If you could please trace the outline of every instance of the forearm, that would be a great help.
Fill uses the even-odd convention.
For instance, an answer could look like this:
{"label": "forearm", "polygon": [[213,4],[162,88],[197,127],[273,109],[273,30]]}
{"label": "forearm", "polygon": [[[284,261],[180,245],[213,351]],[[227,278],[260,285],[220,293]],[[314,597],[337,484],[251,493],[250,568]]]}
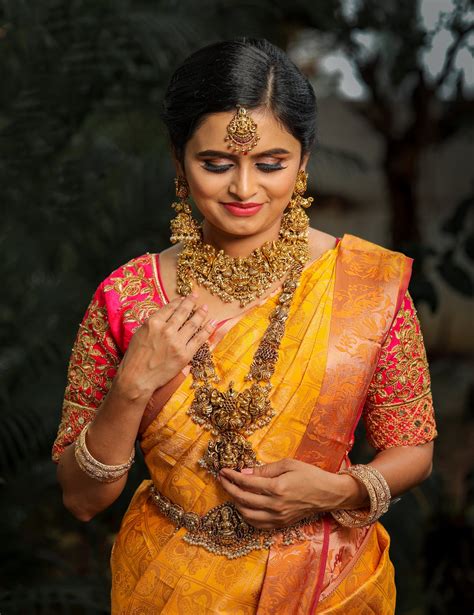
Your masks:
{"label": "forearm", "polygon": [[[121,464],[128,460],[134,446],[146,402],[144,399],[129,400],[122,392],[118,382],[114,384],[99,409],[87,432],[87,447],[94,458],[107,465]],[[127,475],[112,483],[104,483],[91,478],[81,470],[76,461],[74,451],[74,444],[66,448],[59,461],[57,475],[63,491],[63,502],[67,509],[79,519],[87,521],[113,503],[121,493],[127,481]]]}
{"label": "forearm", "polygon": [[[383,475],[389,486],[392,498],[404,493],[422,482],[430,475],[432,465],[433,441],[423,445],[389,448],[378,453],[369,464],[375,468]],[[349,475],[341,475],[341,487],[344,494],[344,498],[339,508],[353,509],[368,506],[369,500],[367,492],[361,483]]]}

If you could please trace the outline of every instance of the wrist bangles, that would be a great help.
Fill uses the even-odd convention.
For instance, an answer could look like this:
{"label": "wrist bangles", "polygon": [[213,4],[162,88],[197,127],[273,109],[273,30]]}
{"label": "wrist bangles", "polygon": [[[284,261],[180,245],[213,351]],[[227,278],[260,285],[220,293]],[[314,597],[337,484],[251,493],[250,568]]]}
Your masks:
{"label": "wrist bangles", "polygon": [[130,458],[126,463],[115,465],[106,465],[94,458],[89,451],[86,444],[86,435],[89,425],[85,426],[75,443],[75,458],[80,469],[90,477],[100,482],[107,483],[115,482],[128,472],[134,461],[135,453],[135,449],[133,449]]}
{"label": "wrist bangles", "polygon": [[336,521],[341,525],[347,527],[362,527],[373,523],[379,519],[388,510],[391,500],[391,494],[390,489],[385,479],[380,472],[372,466],[366,465],[358,464],[337,472],[340,474],[348,474],[352,476],[365,486],[369,495],[370,503],[369,508],[349,510],[334,510],[330,513]]}

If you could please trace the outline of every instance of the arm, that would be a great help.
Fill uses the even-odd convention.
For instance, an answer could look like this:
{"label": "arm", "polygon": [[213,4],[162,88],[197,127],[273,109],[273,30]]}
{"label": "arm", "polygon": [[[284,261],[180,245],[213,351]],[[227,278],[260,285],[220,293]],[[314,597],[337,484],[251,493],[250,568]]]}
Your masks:
{"label": "arm", "polygon": [[204,306],[189,317],[195,306],[195,298],[175,300],[156,312],[136,331],[121,362],[112,338],[100,286],[81,325],[70,362],[63,414],[57,438],[53,447],[53,459],[58,462],[58,479],[62,487],[64,505],[78,518],[86,521],[111,504],[121,494],[126,482],[126,475],[113,483],[102,483],[83,473],[76,462],[73,442],[88,423],[87,445],[94,458],[108,465],[120,464],[129,458],[147,402],[155,390],[167,382],[185,366],[201,344],[207,340],[213,329],[209,322],[204,324],[208,312]]}

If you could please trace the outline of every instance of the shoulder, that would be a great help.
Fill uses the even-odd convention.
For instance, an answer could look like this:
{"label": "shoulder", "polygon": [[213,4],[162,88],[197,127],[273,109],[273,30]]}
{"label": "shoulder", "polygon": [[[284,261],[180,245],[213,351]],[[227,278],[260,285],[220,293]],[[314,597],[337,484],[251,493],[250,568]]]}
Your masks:
{"label": "shoulder", "polygon": [[334,248],[337,242],[337,238],[329,234],[314,228],[309,227],[308,235],[310,254],[310,261],[316,261],[321,255]]}
{"label": "shoulder", "polygon": [[[104,288],[114,285],[118,288],[130,287],[133,282],[147,285],[153,278],[156,255],[147,253],[131,259],[111,272],[103,281],[101,284]],[[121,280],[123,283],[119,284]]]}
{"label": "shoulder", "polygon": [[116,269],[105,278],[99,287],[111,321],[114,325],[115,333],[122,349],[126,347],[131,336],[137,327],[152,313],[161,307],[164,302],[157,278],[156,261],[156,254],[147,253],[130,260]]}

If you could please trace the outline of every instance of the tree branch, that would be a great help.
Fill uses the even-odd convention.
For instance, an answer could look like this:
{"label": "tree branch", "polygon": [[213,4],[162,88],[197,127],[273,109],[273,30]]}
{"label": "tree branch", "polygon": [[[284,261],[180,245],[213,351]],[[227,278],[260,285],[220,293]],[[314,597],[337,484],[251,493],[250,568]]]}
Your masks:
{"label": "tree branch", "polygon": [[457,32],[458,35],[446,52],[445,61],[442,70],[435,83],[436,89],[439,89],[450,74],[451,73],[456,54],[465,37],[471,32],[474,31],[474,23],[473,23],[463,29],[458,29]]}

